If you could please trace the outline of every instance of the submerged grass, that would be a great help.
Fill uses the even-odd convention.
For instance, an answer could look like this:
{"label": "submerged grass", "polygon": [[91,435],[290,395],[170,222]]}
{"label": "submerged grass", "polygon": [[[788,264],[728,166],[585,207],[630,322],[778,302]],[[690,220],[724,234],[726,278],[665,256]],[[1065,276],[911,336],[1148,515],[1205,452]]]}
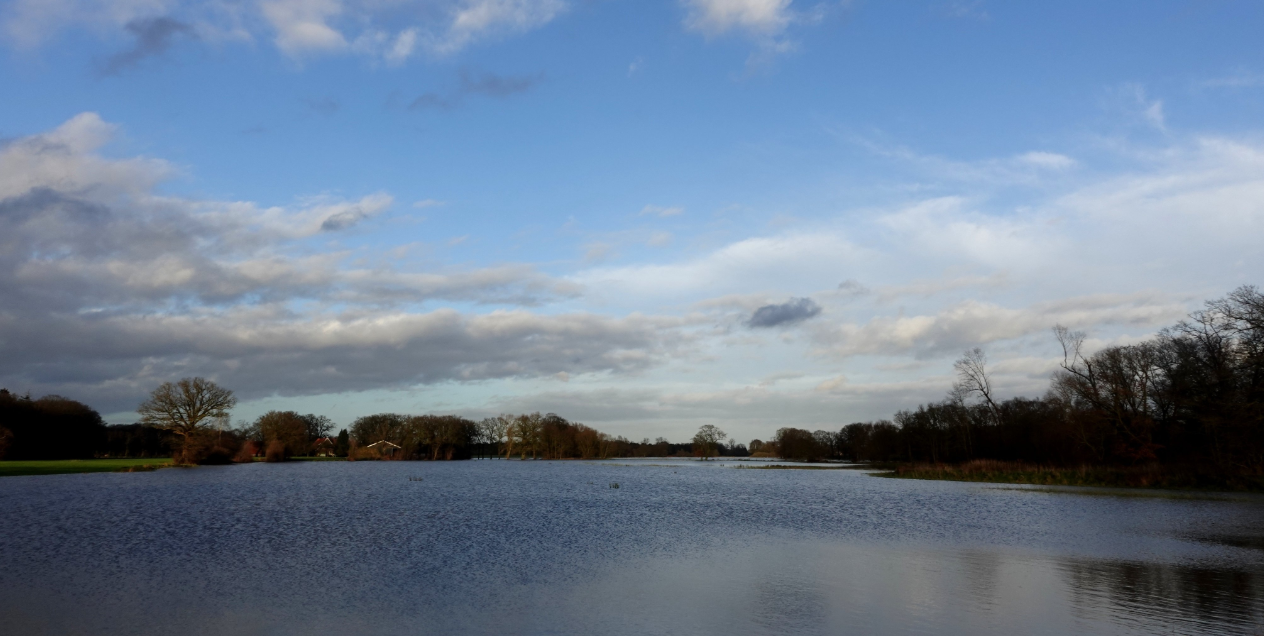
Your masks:
{"label": "submerged grass", "polygon": [[1097,487],[1259,492],[1264,492],[1264,476],[1227,476],[1172,469],[1159,466],[1117,467],[1084,466],[1076,467],[1056,467],[991,460],[975,460],[961,464],[901,464],[888,467],[888,471],[875,476],[915,479],[1042,485],[1047,486],[1090,486]]}
{"label": "submerged grass", "polygon": [[153,470],[174,465],[170,458],[116,458],[110,459],[60,460],[26,460],[0,461],[0,477],[7,476],[40,475],[103,472],[136,472]]}

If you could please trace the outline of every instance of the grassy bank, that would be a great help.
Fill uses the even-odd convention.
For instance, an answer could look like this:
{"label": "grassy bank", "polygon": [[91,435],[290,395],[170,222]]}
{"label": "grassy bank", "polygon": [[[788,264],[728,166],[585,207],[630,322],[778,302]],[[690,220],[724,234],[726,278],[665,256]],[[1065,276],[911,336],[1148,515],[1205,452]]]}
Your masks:
{"label": "grassy bank", "polygon": [[32,460],[0,461],[0,477],[7,476],[103,472],[130,472],[152,470],[173,465],[169,458],[125,458],[121,459],[50,460]]}
{"label": "grassy bank", "polygon": [[976,460],[957,465],[943,464],[899,464],[882,467],[890,470],[876,475],[897,478],[1065,486],[1092,486],[1109,487],[1264,492],[1264,476],[1228,476],[1155,466],[1125,467],[1084,466],[1069,468],[987,460]]}

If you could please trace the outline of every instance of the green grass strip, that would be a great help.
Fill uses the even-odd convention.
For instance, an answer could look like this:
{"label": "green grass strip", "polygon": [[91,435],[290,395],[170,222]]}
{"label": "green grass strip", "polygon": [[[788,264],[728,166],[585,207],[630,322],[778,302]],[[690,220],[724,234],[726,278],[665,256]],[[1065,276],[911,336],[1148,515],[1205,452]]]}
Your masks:
{"label": "green grass strip", "polygon": [[173,465],[170,458],[121,458],[117,459],[53,460],[26,460],[0,461],[0,477],[9,476],[42,475],[102,472],[131,472],[152,470]]}

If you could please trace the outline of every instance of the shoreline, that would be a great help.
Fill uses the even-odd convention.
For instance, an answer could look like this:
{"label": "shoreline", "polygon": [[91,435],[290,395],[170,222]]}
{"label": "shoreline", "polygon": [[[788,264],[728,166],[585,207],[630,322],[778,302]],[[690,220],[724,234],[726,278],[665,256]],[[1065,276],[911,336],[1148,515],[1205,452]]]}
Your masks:
{"label": "shoreline", "polygon": [[1175,491],[1264,493],[1264,476],[1226,476],[1155,466],[1131,467],[1089,466],[1071,467],[1054,467],[985,460],[976,460],[962,464],[905,464],[875,463],[870,465],[874,477],[1043,486],[1060,486],[1146,490],[1171,490]]}

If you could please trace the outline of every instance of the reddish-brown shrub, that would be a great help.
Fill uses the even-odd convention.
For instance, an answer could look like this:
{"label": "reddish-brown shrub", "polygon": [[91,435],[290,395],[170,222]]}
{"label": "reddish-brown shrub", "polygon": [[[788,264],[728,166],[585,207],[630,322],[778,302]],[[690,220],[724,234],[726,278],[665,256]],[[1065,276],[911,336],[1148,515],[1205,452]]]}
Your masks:
{"label": "reddish-brown shrub", "polygon": [[264,461],[271,462],[281,462],[287,459],[285,443],[279,440],[274,440],[268,444]]}

